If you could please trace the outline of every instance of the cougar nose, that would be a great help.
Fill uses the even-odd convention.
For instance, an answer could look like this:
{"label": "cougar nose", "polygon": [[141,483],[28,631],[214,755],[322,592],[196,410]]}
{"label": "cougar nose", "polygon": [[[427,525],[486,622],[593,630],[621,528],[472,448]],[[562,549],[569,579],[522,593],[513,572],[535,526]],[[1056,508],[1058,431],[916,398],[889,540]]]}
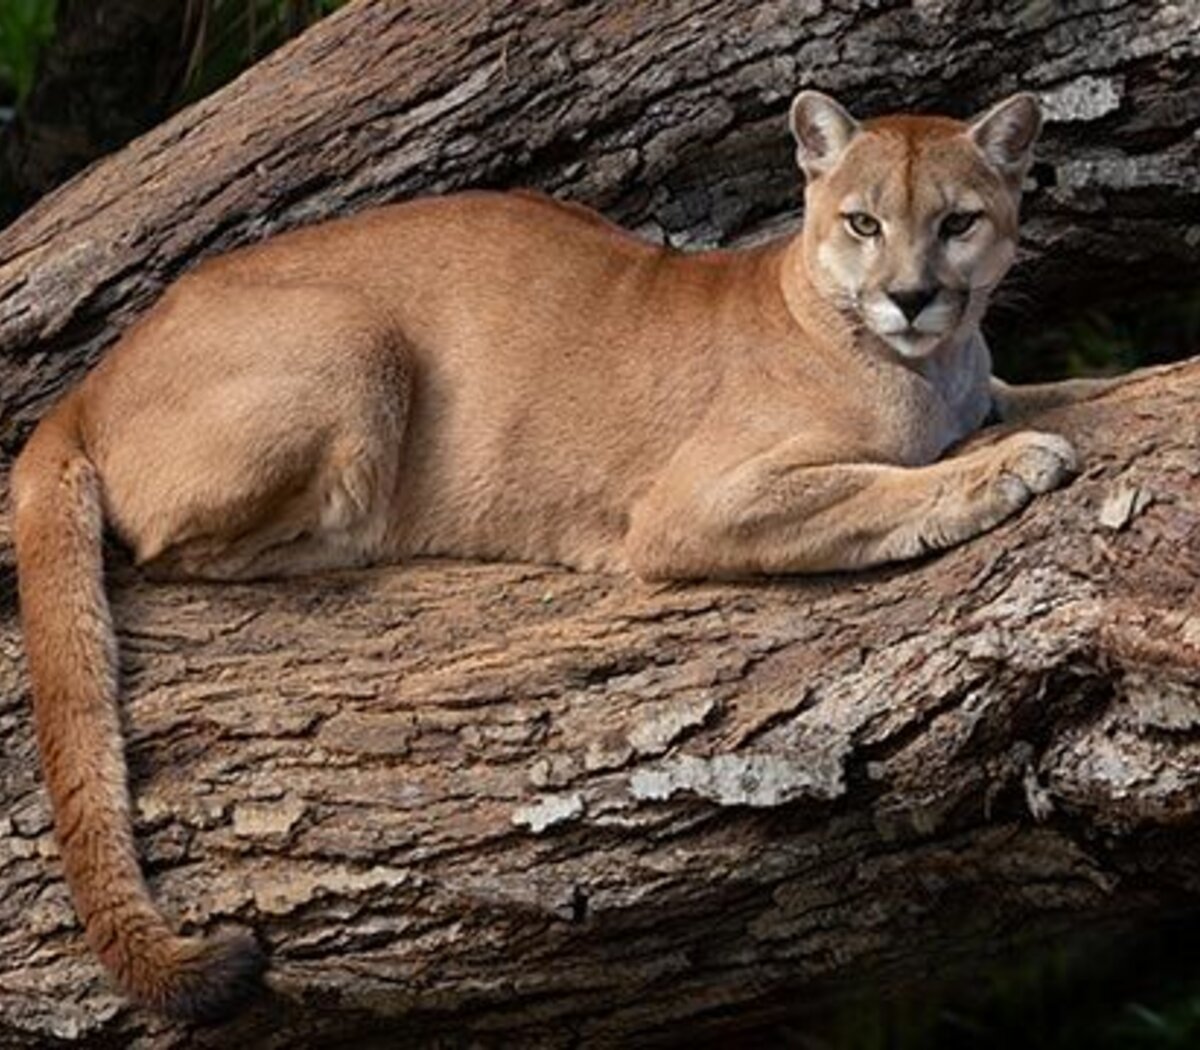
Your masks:
{"label": "cougar nose", "polygon": [[919,288],[905,291],[892,291],[888,293],[890,298],[901,311],[908,322],[912,323],[921,312],[935,297],[937,293],[937,288]]}

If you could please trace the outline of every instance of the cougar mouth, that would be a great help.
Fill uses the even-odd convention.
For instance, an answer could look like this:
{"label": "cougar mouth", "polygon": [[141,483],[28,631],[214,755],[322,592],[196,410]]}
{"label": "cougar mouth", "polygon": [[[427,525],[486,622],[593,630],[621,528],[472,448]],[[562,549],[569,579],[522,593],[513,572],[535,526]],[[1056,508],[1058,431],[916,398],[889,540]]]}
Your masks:
{"label": "cougar mouth", "polygon": [[945,334],[924,332],[911,325],[900,331],[875,333],[898,353],[905,358],[923,358],[935,351],[945,338]]}

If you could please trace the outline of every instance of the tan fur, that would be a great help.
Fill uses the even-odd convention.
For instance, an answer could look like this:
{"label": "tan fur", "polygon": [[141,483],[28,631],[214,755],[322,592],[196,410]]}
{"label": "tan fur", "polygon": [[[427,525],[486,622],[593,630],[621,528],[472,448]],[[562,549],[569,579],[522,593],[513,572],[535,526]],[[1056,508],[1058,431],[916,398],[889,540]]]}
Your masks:
{"label": "tan fur", "polygon": [[[992,405],[989,355],[977,328],[988,296],[1014,257],[1018,191],[1038,122],[1032,100],[1018,95],[970,126],[939,118],[894,117],[860,125],[830,99],[804,92],[793,107],[793,128],[808,181],[803,233],[753,251],[680,254],[645,244],[584,209],[528,194],[473,193],[394,206],[300,231],[204,264],[182,279],[40,426],[17,464],[14,483],[22,606],[41,746],[68,881],[91,942],[131,996],[180,1014],[221,1012],[258,967],[250,941],[191,942],[175,937],[150,901],[134,860],[117,717],[112,632],[101,582],[100,511],[144,566],[165,573],[234,580],[401,559],[416,554],[523,559],[665,579],[855,569],[954,545],[993,526],[1069,476],[1074,453],[1062,438],[1025,431],[950,460],[939,457],[982,423]],[[938,232],[947,213],[979,210],[972,233],[952,241]],[[882,234],[865,240],[848,228],[847,209],[871,213]],[[897,303],[915,292],[932,296],[909,328]]]}

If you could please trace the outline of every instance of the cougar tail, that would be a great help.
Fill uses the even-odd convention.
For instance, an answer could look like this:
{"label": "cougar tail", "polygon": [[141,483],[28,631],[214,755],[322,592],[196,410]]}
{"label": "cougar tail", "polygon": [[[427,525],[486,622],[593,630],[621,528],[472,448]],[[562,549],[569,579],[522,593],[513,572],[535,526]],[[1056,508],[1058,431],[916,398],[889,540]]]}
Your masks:
{"label": "cougar tail", "polygon": [[212,1020],[228,1014],[255,989],[265,961],[252,935],[239,929],[203,939],[178,936],[154,904],[142,876],[135,850],[117,701],[117,648],[103,583],[101,495],[98,475],[81,442],[76,398],[71,395],[38,426],[13,470],[13,502],[21,616],[33,694],[37,740],[67,883],[90,945],[130,998],[181,1019]]}

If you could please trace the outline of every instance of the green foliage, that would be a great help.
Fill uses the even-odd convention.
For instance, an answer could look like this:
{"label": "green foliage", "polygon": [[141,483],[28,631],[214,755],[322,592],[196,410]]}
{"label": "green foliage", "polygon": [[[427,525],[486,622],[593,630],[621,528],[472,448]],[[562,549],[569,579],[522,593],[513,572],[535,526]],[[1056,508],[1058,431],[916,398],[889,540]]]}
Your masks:
{"label": "green foliage", "polygon": [[347,0],[190,0],[189,16],[194,42],[190,56],[184,102],[194,101],[221,86],[277,46],[344,4]]}
{"label": "green foliage", "polygon": [[23,98],[31,88],[39,52],[53,34],[56,0],[1,0],[0,5],[0,84],[5,89],[2,94],[11,95],[16,102]]}
{"label": "green foliage", "polygon": [[[342,5],[347,0],[186,0],[191,45],[183,102],[192,102],[227,82],[266,53]],[[20,103],[32,85],[39,51],[53,35],[56,0],[0,0],[0,97]],[[185,0],[161,0],[174,3]]]}

